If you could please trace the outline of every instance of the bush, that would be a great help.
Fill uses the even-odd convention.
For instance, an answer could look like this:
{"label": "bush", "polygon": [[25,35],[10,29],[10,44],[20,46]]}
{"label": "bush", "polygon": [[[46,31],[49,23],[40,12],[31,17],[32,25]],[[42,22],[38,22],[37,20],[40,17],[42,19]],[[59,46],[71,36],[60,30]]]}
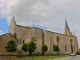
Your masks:
{"label": "bush", "polygon": [[76,52],[76,55],[80,55],[80,52]]}
{"label": "bush", "polygon": [[42,55],[46,54],[44,53],[47,52],[48,48],[47,45],[44,44],[42,47]]}
{"label": "bush", "polygon": [[25,56],[28,49],[28,46],[26,42],[24,45],[23,43],[22,50],[25,51]]}
{"label": "bush", "polygon": [[36,48],[36,43],[34,41],[30,41],[28,45],[28,49],[30,57],[32,54],[32,52],[34,52]]}
{"label": "bush", "polygon": [[59,55],[59,50],[60,50],[58,46],[56,44],[53,49],[54,51],[58,52]]}

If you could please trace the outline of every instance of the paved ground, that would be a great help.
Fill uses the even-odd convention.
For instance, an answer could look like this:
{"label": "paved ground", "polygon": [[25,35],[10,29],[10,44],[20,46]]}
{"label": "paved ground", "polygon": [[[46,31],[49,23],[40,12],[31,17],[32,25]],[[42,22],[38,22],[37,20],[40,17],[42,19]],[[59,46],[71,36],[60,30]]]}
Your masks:
{"label": "paved ground", "polygon": [[62,58],[52,59],[48,59],[51,60],[80,60],[80,55],[76,56],[71,56]]}

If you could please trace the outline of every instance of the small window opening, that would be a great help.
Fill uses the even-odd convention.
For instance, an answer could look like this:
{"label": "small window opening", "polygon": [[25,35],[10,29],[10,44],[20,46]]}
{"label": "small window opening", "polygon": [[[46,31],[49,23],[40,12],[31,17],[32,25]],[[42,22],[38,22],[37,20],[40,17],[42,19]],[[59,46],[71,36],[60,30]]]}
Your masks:
{"label": "small window opening", "polygon": [[67,51],[67,46],[65,46],[65,51]]}
{"label": "small window opening", "polygon": [[53,45],[53,52],[54,50],[54,46],[56,45]]}
{"label": "small window opening", "polygon": [[24,41],[23,39],[23,43],[24,45]]}

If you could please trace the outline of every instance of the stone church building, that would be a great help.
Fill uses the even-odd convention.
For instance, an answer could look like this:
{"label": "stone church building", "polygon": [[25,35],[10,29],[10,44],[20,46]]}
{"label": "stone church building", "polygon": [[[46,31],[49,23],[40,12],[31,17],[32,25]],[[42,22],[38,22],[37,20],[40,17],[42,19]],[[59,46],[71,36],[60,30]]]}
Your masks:
{"label": "stone church building", "polygon": [[43,44],[46,44],[48,47],[48,51],[45,53],[50,55],[51,54],[56,54],[55,50],[54,52],[53,49],[55,45],[58,45],[60,49],[59,53],[62,54],[70,54],[72,52],[77,52],[78,48],[77,36],[72,35],[72,34],[68,25],[67,21],[65,19],[65,25],[64,34],[57,33],[55,32],[49,31],[34,27],[30,26],[21,26],[16,24],[15,19],[13,16],[10,26],[9,30],[10,31],[6,34],[0,36],[0,56],[1,54],[4,55],[8,54],[5,50],[4,45],[5,47],[6,42],[11,39],[15,40],[18,46],[17,47],[18,51],[15,53],[12,54],[24,54],[24,51],[21,50],[21,48],[24,43],[28,43],[30,40],[34,40],[36,43],[37,48],[33,54],[38,54],[39,56],[42,52],[42,50],[41,49]]}

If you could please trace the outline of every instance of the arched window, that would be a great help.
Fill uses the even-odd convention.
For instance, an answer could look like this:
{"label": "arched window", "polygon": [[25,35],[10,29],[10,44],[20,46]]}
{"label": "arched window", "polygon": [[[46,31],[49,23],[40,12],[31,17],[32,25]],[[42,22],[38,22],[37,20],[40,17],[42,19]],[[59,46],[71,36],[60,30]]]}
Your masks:
{"label": "arched window", "polygon": [[54,50],[55,44],[54,46],[53,44],[53,52]]}
{"label": "arched window", "polygon": [[58,35],[57,37],[57,45],[59,46],[60,41],[60,37]]}
{"label": "arched window", "polygon": [[44,31],[42,34],[42,44],[44,44]]}
{"label": "arched window", "polygon": [[65,46],[65,51],[67,51],[67,46]]}
{"label": "arched window", "polygon": [[24,45],[24,41],[23,39],[23,43]]}
{"label": "arched window", "polygon": [[73,51],[72,39],[70,39],[71,51],[72,53]]}

